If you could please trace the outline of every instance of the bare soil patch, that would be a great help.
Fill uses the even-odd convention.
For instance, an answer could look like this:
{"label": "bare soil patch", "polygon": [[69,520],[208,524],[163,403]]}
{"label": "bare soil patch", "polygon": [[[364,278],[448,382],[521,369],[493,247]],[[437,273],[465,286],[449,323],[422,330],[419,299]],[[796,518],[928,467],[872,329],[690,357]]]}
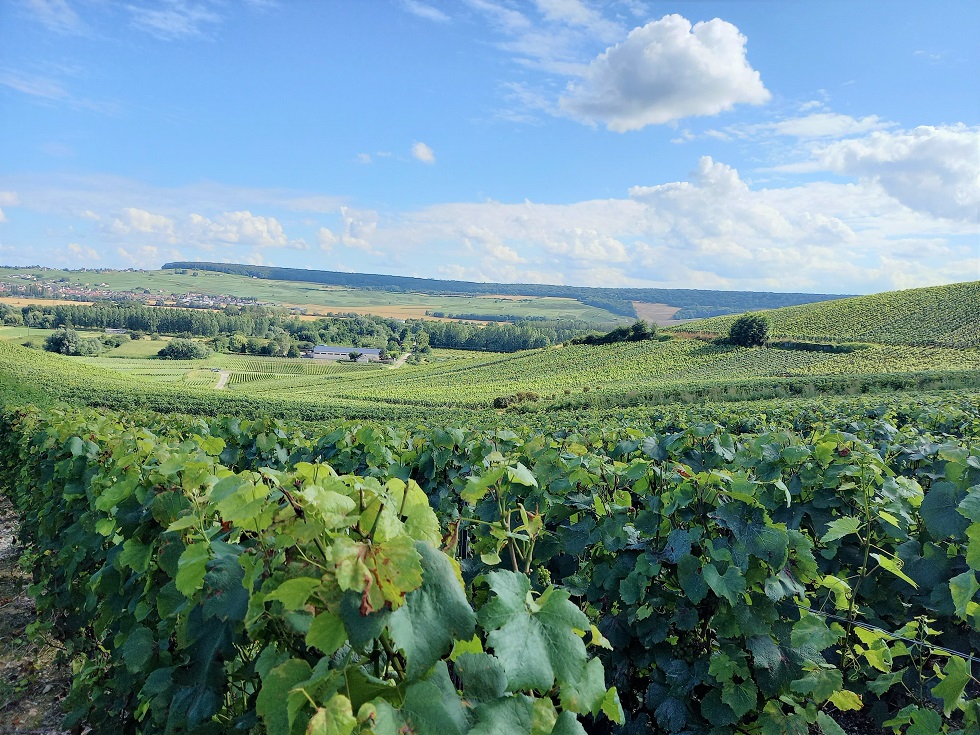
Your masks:
{"label": "bare soil patch", "polygon": [[673,315],[677,313],[681,308],[660,303],[654,303],[634,301],[632,303],[637,313],[638,317],[661,326],[676,325],[677,321],[672,319]]}
{"label": "bare soil patch", "polygon": [[61,702],[68,690],[70,673],[66,667],[56,664],[57,648],[44,642],[29,642],[26,632],[27,626],[36,620],[34,601],[25,592],[32,580],[19,563],[22,552],[16,541],[18,522],[16,512],[8,499],[0,494],[0,735],[65,735],[59,726],[63,716]]}

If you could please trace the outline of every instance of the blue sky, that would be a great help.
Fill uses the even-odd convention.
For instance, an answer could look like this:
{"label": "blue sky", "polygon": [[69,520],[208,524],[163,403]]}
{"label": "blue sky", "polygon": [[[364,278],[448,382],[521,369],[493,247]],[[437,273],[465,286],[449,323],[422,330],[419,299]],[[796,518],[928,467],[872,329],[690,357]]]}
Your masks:
{"label": "blue sky", "polygon": [[641,0],[322,0],[9,0],[0,4],[0,265],[157,268],[167,260],[212,260],[486,281],[862,293],[980,278],[980,51],[980,4],[968,2],[776,2],[645,2]]}

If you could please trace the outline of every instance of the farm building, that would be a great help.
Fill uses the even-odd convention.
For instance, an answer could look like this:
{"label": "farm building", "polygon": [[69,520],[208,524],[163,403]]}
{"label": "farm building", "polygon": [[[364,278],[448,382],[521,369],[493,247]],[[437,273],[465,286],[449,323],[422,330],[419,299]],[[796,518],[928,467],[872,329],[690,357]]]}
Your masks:
{"label": "farm building", "polygon": [[380,361],[380,349],[375,348],[367,348],[347,346],[325,345],[316,345],[313,350],[304,354],[305,357],[316,359],[339,360],[350,360],[350,353],[355,352],[359,354],[358,362]]}

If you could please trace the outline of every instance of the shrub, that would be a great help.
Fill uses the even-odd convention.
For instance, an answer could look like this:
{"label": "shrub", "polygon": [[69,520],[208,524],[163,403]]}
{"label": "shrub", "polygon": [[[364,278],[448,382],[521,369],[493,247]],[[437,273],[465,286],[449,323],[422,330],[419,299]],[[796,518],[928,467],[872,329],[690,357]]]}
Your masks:
{"label": "shrub", "polygon": [[742,316],[734,321],[729,331],[729,339],[732,344],[745,347],[764,346],[768,337],[768,322],[764,316],[750,313]]}

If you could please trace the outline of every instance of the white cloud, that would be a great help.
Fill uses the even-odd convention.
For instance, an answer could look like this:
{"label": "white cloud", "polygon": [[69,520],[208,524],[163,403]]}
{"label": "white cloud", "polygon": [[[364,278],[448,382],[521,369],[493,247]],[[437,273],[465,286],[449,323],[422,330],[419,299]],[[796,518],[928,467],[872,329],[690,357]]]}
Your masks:
{"label": "white cloud", "polygon": [[133,25],[162,40],[174,40],[182,38],[196,37],[204,35],[204,27],[218,22],[223,18],[214,12],[204,3],[187,0],[166,0],[163,2],[150,5],[127,5]]}
{"label": "white cloud", "polygon": [[896,123],[885,121],[873,114],[859,119],[848,115],[830,112],[820,112],[799,117],[787,118],[769,123],[728,126],[722,131],[707,131],[706,135],[717,133],[739,138],[756,140],[762,135],[776,135],[794,137],[803,140],[813,140],[823,138],[841,138],[850,136],[861,135],[896,127]]}
{"label": "white cloud", "polygon": [[814,156],[820,168],[840,174],[855,176],[862,180],[874,182],[895,199],[911,209],[951,219],[977,223],[980,215],[980,129],[957,125],[942,127],[923,126],[904,132],[876,132],[865,138],[837,141],[817,150]]}
{"label": "white cloud", "polygon": [[415,142],[412,147],[412,153],[413,157],[422,162],[427,164],[431,164],[435,163],[435,154],[431,147],[423,142]]}
{"label": "white cloud", "polygon": [[4,223],[8,221],[6,216],[2,209],[0,209],[0,223]]}
{"label": "white cloud", "polygon": [[20,199],[17,193],[13,191],[0,191],[0,205],[7,206],[16,206],[20,204]]}
{"label": "white cloud", "polygon": [[570,83],[560,101],[561,108],[571,116],[582,121],[604,123],[611,130],[622,132],[693,116],[715,115],[740,103],[762,104],[772,97],[745,57],[745,38],[734,25],[718,19],[693,25],[680,15],[670,15],[633,30],[623,42],[606,50],[593,61],[580,81]]}
{"label": "white cloud", "polygon": [[317,239],[319,247],[324,250],[330,252],[339,241],[339,238],[328,228],[324,227],[320,227],[317,234]]}
{"label": "white cloud", "polygon": [[61,33],[81,33],[86,30],[85,25],[66,0],[27,0],[24,4],[31,12],[35,18],[49,29]]}
{"label": "white cloud", "polygon": [[84,261],[96,261],[101,260],[101,255],[94,249],[90,247],[80,245],[74,242],[68,244],[67,249],[73,256]]}
{"label": "white cloud", "polygon": [[120,216],[113,220],[106,228],[114,235],[125,236],[135,234],[146,234],[163,236],[168,242],[175,243],[175,224],[173,220],[163,215],[152,213],[138,208],[126,207],[121,210]]}
{"label": "white cloud", "polygon": [[402,4],[405,9],[412,14],[425,19],[443,23],[451,20],[449,16],[437,8],[417,0],[402,0]]}
{"label": "white cloud", "polygon": [[213,220],[196,213],[191,213],[188,235],[192,240],[206,246],[221,245],[245,245],[257,248],[284,248],[307,249],[307,244],[301,240],[289,240],[285,233],[281,224],[276,218],[254,215],[248,211],[224,212]]}

